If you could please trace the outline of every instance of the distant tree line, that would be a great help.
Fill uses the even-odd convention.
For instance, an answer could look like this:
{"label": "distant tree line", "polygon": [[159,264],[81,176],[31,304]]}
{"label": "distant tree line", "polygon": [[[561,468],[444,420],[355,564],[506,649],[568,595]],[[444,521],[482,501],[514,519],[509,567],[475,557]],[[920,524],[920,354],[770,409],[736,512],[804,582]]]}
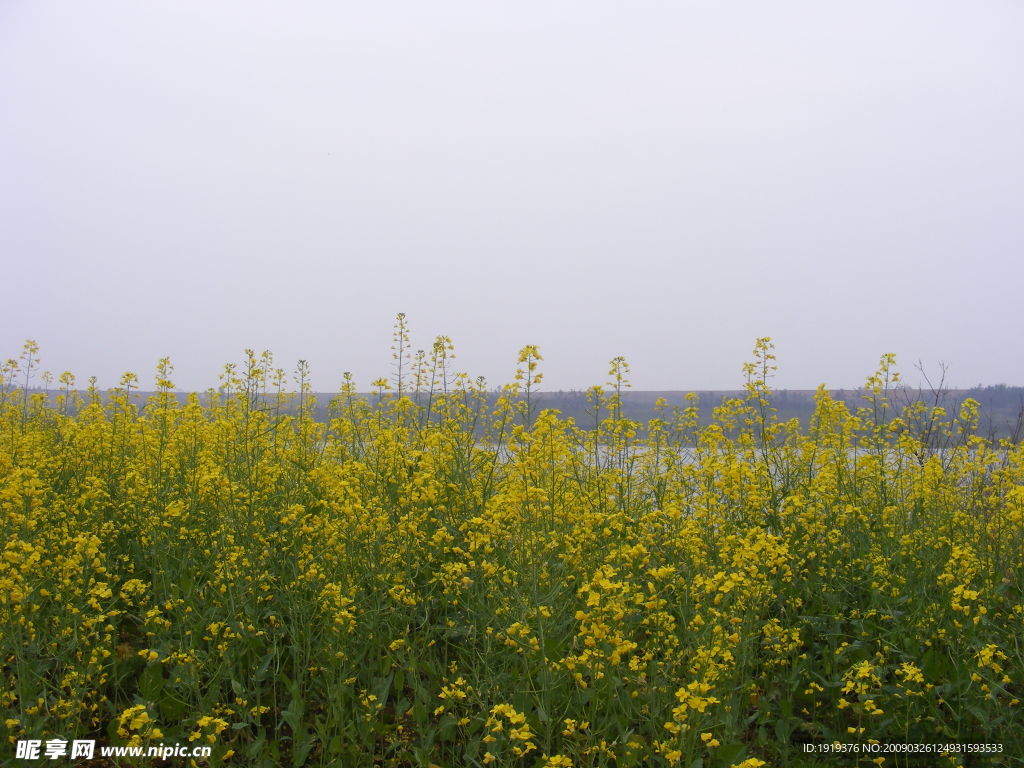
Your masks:
{"label": "distant tree line", "polygon": [[[977,434],[993,441],[1005,438],[1018,442],[1024,438],[1024,387],[1000,384],[988,386],[979,385],[968,389],[950,389],[943,386],[916,388],[898,386],[890,391],[890,400],[897,413],[915,403],[921,403],[929,410],[940,408],[949,417],[954,416],[969,397],[979,403],[981,416]],[[642,391],[626,390],[621,393],[621,417],[637,421],[643,428],[651,419],[670,416],[674,408],[684,409],[696,402],[699,423],[705,425],[713,419],[713,410],[727,398],[743,398],[747,393],[741,390],[669,391]],[[534,392],[532,410],[555,409],[584,429],[592,427],[597,419],[607,417],[607,412],[596,413],[586,390],[559,390]],[[796,419],[806,428],[814,410],[816,391],[781,389],[770,393],[770,403],[780,421]],[[831,398],[844,402],[852,412],[865,405],[863,389],[839,389],[828,391]],[[325,422],[331,415],[331,402],[337,395],[332,393],[315,393],[314,417]],[[156,393],[138,390],[131,395],[141,405]],[[382,397],[376,393],[361,393],[360,396],[375,406]],[[184,405],[190,395],[176,392],[178,401]],[[488,397],[493,406],[500,392],[492,392]],[[61,392],[48,390],[48,399],[54,400]],[[30,388],[29,392],[42,393],[42,388]],[[199,395],[203,401],[210,396],[208,392]],[[394,393],[384,393],[383,399],[394,397]]]}

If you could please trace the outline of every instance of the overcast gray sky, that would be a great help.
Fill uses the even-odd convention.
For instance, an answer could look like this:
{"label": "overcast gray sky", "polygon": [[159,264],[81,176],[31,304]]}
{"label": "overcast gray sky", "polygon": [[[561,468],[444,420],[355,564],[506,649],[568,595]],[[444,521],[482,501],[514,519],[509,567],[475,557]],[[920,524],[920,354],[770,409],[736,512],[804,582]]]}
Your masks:
{"label": "overcast gray sky", "polygon": [[158,357],[172,356],[180,388],[205,388],[247,347],[272,349],[282,368],[308,358],[318,389],[332,389],[347,369],[363,384],[387,372],[394,313],[407,312],[417,347],[444,333],[455,339],[459,366],[496,384],[510,381],[520,345],[540,345],[548,390],[605,382],[609,358],[626,355],[637,389],[736,388],[756,337],[769,334],[777,343],[780,387],[858,386],[890,350],[911,375],[914,361],[947,361],[954,384],[1023,383],[1021,289],[1024,276],[1024,3],[1005,1],[507,2],[60,2],[0,0],[0,244],[3,303],[0,357],[14,356],[29,336],[41,344],[44,367],[113,384],[123,370],[135,370],[148,386]]}

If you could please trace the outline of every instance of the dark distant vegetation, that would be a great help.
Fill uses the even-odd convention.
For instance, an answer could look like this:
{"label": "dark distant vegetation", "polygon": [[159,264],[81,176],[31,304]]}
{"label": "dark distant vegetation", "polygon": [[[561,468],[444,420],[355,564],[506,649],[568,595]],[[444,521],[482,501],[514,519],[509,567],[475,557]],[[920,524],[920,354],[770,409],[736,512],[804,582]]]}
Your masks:
{"label": "dark distant vegetation", "polygon": [[[917,402],[928,407],[927,419],[936,422],[957,412],[967,400],[979,403],[981,416],[977,429],[978,434],[992,441],[1008,438],[1017,443],[1024,437],[1024,387],[1001,385],[978,386],[967,389],[944,389],[935,393],[907,387],[894,387],[891,394],[893,407],[903,409]],[[698,424],[705,427],[714,421],[714,410],[725,400],[743,397],[743,390],[661,391],[624,390],[620,395],[622,416],[636,422],[641,433],[650,420],[660,418],[675,408],[685,409],[696,403]],[[595,410],[586,390],[535,391],[532,402],[537,410],[553,409],[582,429],[593,429],[604,416]],[[816,390],[771,390],[768,399],[779,420],[795,419],[806,429],[816,407]],[[863,389],[827,390],[830,398],[855,411],[870,393]],[[331,417],[331,403],[337,395],[326,393],[311,393],[313,419],[326,423]],[[357,396],[371,403],[389,399],[393,395],[362,392]],[[148,402],[156,393],[152,391],[136,391],[131,395],[138,404]],[[487,392],[488,407],[494,407],[501,396],[501,390]],[[426,402],[426,393],[409,392],[410,400]],[[173,395],[182,406],[188,399],[188,394],[179,392]],[[53,403],[59,394],[51,390],[48,396]],[[206,403],[210,395],[203,393],[199,399]],[[105,391],[99,394],[104,399],[110,395]]]}

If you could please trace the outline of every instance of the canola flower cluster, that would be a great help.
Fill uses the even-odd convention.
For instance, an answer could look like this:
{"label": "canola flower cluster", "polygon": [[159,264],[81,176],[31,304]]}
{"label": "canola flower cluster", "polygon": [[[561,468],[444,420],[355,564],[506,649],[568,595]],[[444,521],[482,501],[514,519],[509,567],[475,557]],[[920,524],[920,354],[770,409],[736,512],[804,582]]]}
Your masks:
{"label": "canola flower cluster", "polygon": [[[403,316],[395,335],[395,377],[364,398],[347,375],[327,421],[316,421],[307,364],[298,368],[296,392],[267,352],[226,369],[219,390],[178,400],[168,360],[159,364],[155,395],[140,403],[135,375],[106,395],[63,374],[55,393],[29,391],[39,352],[33,344],[3,368],[0,401],[0,708],[10,750],[17,739],[94,738],[104,743],[196,742],[214,745],[211,766],[695,766],[714,768],[803,765],[805,742],[1000,742],[1006,754],[1024,754],[1022,705],[1024,612],[1024,447],[977,437],[978,405],[969,401],[955,414],[893,409],[894,360],[886,355],[865,388],[864,407],[852,411],[821,388],[809,425],[779,421],[771,405],[772,346],[759,339],[743,396],[724,400],[704,420],[695,397],[642,425],[623,416],[626,361],[612,360],[609,385],[589,392],[594,421],[586,427],[534,406],[542,358],[536,347],[523,348],[513,384],[496,393],[453,369],[454,346],[442,336],[430,352],[411,355]],[[909,757],[865,752],[849,759],[892,766]],[[949,753],[934,759],[957,766],[966,756]]]}

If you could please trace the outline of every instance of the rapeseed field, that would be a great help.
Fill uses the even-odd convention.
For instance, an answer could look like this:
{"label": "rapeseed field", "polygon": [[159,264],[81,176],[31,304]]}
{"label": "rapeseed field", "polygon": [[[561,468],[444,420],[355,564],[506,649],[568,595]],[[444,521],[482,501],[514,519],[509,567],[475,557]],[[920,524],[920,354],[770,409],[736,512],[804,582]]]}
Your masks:
{"label": "rapeseed field", "polygon": [[[441,336],[429,351],[411,354],[404,317],[398,318],[392,374],[365,397],[346,375],[327,421],[315,419],[308,364],[286,375],[266,352],[226,367],[218,389],[179,400],[168,360],[159,363],[155,394],[142,402],[134,374],[111,392],[77,388],[73,375],[40,378],[35,344],[4,366],[0,411],[0,717],[7,733],[0,754],[13,766],[17,741],[91,739],[102,745],[207,744],[212,754],[176,764],[255,766],[683,766],[689,768],[867,765],[1018,765],[1024,757],[1024,446],[978,437],[979,406],[970,400],[952,414],[919,403],[898,411],[890,395],[898,377],[891,355],[867,381],[862,408],[850,409],[820,388],[810,424],[779,421],[771,407],[772,345],[761,338],[745,371],[745,395],[704,406],[692,398],[642,425],[623,416],[620,402],[630,374],[625,359],[612,360],[608,384],[589,391],[593,422],[584,425],[534,407],[544,364],[537,347],[523,347],[512,384],[497,392],[455,370],[453,342]],[[147,758],[107,758],[106,765],[171,765]]]}

